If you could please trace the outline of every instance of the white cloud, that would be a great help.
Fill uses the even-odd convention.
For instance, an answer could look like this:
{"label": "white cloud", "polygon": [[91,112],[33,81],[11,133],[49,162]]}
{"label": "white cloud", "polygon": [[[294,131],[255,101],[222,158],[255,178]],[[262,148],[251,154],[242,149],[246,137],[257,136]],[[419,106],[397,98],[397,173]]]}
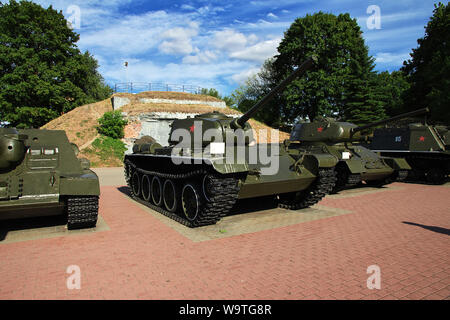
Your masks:
{"label": "white cloud", "polygon": [[395,53],[384,52],[380,52],[375,55],[376,63],[387,64],[394,64],[399,65],[401,66],[404,60],[406,60],[410,58],[410,56],[408,52],[395,54]]}
{"label": "white cloud", "polygon": [[193,6],[185,4],[183,4],[180,8],[184,10],[195,10],[195,8]]}
{"label": "white cloud", "polygon": [[192,64],[209,63],[217,59],[217,55],[214,52],[207,50],[204,52],[200,52],[196,55],[189,55],[184,57],[182,61],[183,63],[188,64]]}
{"label": "white cloud", "polygon": [[238,84],[244,84],[246,80],[252,76],[256,75],[260,70],[259,68],[250,68],[239,73],[235,74],[231,77],[232,80]]}
{"label": "white cloud", "polygon": [[271,12],[267,14],[268,19],[269,18],[276,19],[279,17],[277,16]]}
{"label": "white cloud", "polygon": [[261,63],[270,57],[274,56],[277,52],[277,48],[282,38],[278,38],[276,39],[268,40],[260,42],[254,45],[239,51],[233,52],[229,56],[236,59],[256,62]]}
{"label": "white cloud", "polygon": [[214,35],[213,44],[216,48],[228,51],[242,50],[246,45],[248,41],[246,36],[242,33],[236,31],[232,29],[225,29],[227,30],[219,31],[215,32]]}
{"label": "white cloud", "polygon": [[193,50],[191,42],[191,38],[198,34],[198,29],[199,25],[195,22],[190,22],[188,28],[177,27],[168,30],[163,33],[161,37],[165,40],[159,45],[159,49],[166,54],[183,55],[190,54]]}

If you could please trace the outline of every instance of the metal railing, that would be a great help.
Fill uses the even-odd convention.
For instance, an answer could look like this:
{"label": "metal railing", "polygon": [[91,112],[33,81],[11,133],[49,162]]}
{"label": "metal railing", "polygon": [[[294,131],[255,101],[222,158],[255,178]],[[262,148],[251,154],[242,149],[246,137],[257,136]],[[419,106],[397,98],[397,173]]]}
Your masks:
{"label": "metal railing", "polygon": [[133,82],[128,82],[124,83],[116,83],[113,90],[117,93],[118,92],[137,93],[145,91],[162,91],[183,92],[196,94],[200,94],[202,88],[198,86],[178,84],[157,83]]}

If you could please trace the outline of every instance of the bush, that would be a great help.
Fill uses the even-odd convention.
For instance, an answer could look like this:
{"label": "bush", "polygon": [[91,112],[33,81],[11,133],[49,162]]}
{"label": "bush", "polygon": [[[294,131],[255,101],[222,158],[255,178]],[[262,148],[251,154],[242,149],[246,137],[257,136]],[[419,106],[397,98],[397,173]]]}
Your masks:
{"label": "bush", "polygon": [[97,129],[100,134],[116,139],[120,139],[124,137],[124,128],[128,121],[123,118],[120,111],[109,111],[104,114],[97,122],[101,125]]}
{"label": "bush", "polygon": [[112,138],[107,136],[101,136],[95,140],[92,144],[93,152],[99,156],[101,160],[105,161],[113,157],[117,158],[121,160],[124,158],[124,153],[127,149],[125,145],[121,140]]}

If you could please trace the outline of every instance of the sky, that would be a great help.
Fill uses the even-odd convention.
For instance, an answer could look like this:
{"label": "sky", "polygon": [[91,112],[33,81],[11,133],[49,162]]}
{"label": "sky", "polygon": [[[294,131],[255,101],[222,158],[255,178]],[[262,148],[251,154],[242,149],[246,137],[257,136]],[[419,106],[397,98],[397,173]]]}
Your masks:
{"label": "sky", "polygon": [[[216,88],[222,95],[228,95],[249,77],[257,72],[265,60],[277,54],[277,47],[285,32],[296,18],[320,11],[333,14],[348,13],[359,22],[370,55],[376,58],[376,71],[391,71],[398,70],[413,48],[417,48],[417,39],[424,36],[424,28],[432,14],[435,2],[431,0],[287,0],[223,1],[207,0],[177,1],[142,0],[34,0],[45,7],[51,6],[62,11],[80,37],[78,47],[83,51],[88,50],[99,62],[99,70],[106,82],[114,88],[115,83],[128,82],[157,82],[192,85],[208,88]],[[126,60],[128,67],[123,66]]]}

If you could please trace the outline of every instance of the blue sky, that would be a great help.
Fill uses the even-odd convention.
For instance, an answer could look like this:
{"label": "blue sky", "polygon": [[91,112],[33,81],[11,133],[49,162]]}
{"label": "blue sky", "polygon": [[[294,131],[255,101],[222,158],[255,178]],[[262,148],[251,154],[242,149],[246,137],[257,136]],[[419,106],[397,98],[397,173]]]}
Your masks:
{"label": "blue sky", "polygon": [[[398,70],[413,48],[417,47],[417,38],[424,36],[424,27],[432,14],[434,1],[428,0],[380,0],[374,1],[358,0],[291,0],[217,1],[196,0],[190,1],[95,0],[87,1],[65,0],[36,1],[45,7],[51,4],[74,22],[75,29],[80,35],[79,48],[84,51],[89,50],[99,62],[101,73],[108,84],[113,85],[118,82],[132,81],[141,82],[161,82],[196,85],[209,88],[214,87],[224,94],[228,94],[240,85],[251,75],[257,72],[264,60],[276,54],[276,48],[285,31],[296,18],[320,11],[337,14],[348,12],[360,25],[371,55],[376,58],[376,71]],[[380,10],[381,29],[369,29],[367,23],[373,11],[367,12],[370,5],[376,5]],[[127,70],[123,65],[125,61],[130,62]]]}

